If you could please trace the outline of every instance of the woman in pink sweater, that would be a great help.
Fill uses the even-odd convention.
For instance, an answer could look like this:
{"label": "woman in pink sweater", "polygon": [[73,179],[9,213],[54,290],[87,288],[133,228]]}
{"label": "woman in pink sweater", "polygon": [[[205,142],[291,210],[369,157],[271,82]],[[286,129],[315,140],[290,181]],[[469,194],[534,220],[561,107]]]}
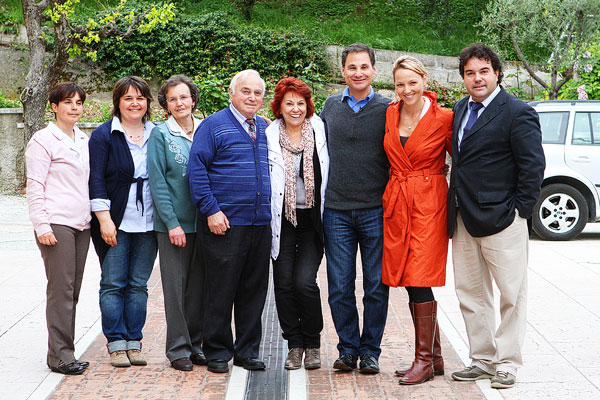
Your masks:
{"label": "woman in pink sweater", "polygon": [[81,118],[86,94],[80,87],[71,82],[65,82],[56,86],[49,95],[50,106],[56,117],[56,122],[49,122],[48,126],[34,134],[26,148],[27,184],[27,194],[30,218],[34,226],[36,241],[43,259],[48,282],[47,287],[46,316],[49,339],[48,344],[47,365],[52,371],[69,375],[81,374],[90,363],[76,360],[74,354],[75,315],[90,239],[90,204],[88,192],[89,162],[88,137],[74,125]]}

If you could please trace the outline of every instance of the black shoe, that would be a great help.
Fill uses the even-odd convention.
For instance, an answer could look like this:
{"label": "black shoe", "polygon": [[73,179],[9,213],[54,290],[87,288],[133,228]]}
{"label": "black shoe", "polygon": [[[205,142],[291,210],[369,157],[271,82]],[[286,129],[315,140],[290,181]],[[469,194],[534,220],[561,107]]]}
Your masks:
{"label": "black shoe", "polygon": [[191,360],[187,357],[184,357],[171,361],[171,365],[174,369],[182,371],[192,371],[193,369],[193,365]]}
{"label": "black shoe", "polygon": [[265,367],[265,363],[261,360],[257,358],[240,358],[234,357],[233,365],[240,366],[247,370],[263,370],[267,367]]}
{"label": "black shoe", "polygon": [[85,369],[89,367],[89,362],[85,361],[81,361],[77,360],[75,362],[79,364]]}
{"label": "black shoe", "polygon": [[351,371],[356,368],[357,362],[357,357],[351,354],[343,354],[334,362],[333,366],[333,370],[346,371],[344,372]]}
{"label": "black shoe", "polygon": [[201,352],[197,354],[193,354],[190,356],[191,362],[195,365],[207,366],[208,362],[203,352]]}
{"label": "black shoe", "polygon": [[363,374],[376,374],[380,372],[380,371],[377,359],[373,356],[369,354],[361,355],[361,360],[359,366],[359,372]]}
{"label": "black shoe", "polygon": [[57,367],[49,366],[51,371],[67,375],[78,375],[83,373],[86,368],[79,363],[75,361],[68,364],[63,363],[65,362],[60,361]]}
{"label": "black shoe", "polygon": [[208,371],[216,373],[227,373],[229,369],[228,368],[228,362],[224,360],[218,359],[216,360],[209,360],[207,364],[208,366]]}

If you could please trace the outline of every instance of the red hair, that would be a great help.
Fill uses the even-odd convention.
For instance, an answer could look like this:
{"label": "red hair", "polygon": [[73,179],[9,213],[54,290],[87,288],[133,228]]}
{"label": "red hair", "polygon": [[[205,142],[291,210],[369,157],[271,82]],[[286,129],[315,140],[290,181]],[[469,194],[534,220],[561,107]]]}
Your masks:
{"label": "red hair", "polygon": [[286,93],[291,92],[295,93],[302,97],[306,100],[307,107],[306,118],[312,117],[314,113],[314,104],[311,95],[311,91],[307,84],[301,80],[293,77],[289,77],[280,80],[276,86],[274,96],[270,103],[271,109],[273,114],[277,119],[281,118],[281,103]]}

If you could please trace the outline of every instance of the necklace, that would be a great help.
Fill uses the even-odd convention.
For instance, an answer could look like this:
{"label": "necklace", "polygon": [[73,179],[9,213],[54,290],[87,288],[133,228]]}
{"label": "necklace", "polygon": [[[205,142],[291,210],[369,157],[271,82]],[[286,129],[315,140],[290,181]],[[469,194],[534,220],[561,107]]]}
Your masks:
{"label": "necklace", "polygon": [[140,135],[128,135],[129,138],[135,141],[139,140],[142,136]]}
{"label": "necklace", "polygon": [[[412,123],[408,122],[407,124],[408,130],[411,130],[415,128],[418,123],[420,119],[421,114],[425,104],[425,102],[423,98],[423,102],[421,107],[419,111],[416,115],[416,117]],[[408,115],[405,116],[409,117],[408,116]],[[406,110],[405,113],[406,114]]]}

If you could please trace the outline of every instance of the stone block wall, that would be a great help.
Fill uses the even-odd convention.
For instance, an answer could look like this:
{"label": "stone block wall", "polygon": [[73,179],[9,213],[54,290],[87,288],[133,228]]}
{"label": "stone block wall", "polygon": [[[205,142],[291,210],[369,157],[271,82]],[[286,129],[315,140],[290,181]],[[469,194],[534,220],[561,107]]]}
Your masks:
{"label": "stone block wall", "polygon": [[[0,108],[0,192],[7,193],[15,192],[20,189],[21,181],[21,177],[25,176],[25,170],[24,153],[26,144],[24,138],[23,109],[6,109]],[[101,124],[98,123],[82,123],[77,125],[82,131],[90,135],[93,130]]]}
{"label": "stone block wall", "polygon": [[[462,84],[462,79],[458,71],[458,55],[453,57],[414,53],[398,51],[375,49],[376,68],[377,72],[374,80],[375,82],[393,85],[393,79],[392,74],[393,64],[397,58],[403,55],[410,55],[420,60],[423,64],[428,73],[428,79],[436,81],[443,86],[448,87]],[[523,83],[530,78],[528,73],[519,63],[513,62],[503,62],[504,76],[503,85],[506,87],[515,87],[519,86],[523,88]],[[342,46],[328,46],[326,49],[328,56],[328,62],[333,73],[341,78],[341,55],[343,48]],[[550,79],[546,73],[539,72],[544,79]],[[542,89],[535,83],[537,90]],[[508,78],[507,75],[515,75]]]}

